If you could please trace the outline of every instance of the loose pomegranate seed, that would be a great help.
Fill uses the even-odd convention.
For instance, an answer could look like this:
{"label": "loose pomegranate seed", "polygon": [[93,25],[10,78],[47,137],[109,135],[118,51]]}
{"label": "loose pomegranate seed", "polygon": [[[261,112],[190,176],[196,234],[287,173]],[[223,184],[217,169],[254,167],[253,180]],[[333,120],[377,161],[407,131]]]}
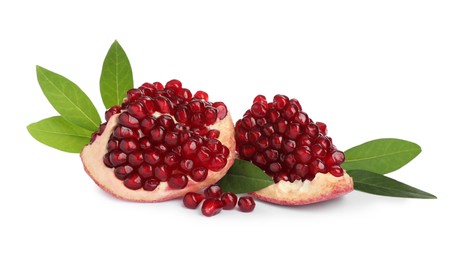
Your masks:
{"label": "loose pomegranate seed", "polygon": [[237,197],[234,193],[230,192],[226,192],[221,195],[220,200],[222,201],[223,205],[223,209],[228,210],[232,209],[236,206],[238,198]]}
{"label": "loose pomegranate seed", "polygon": [[239,198],[238,204],[240,211],[245,212],[250,212],[254,210],[256,204],[255,203],[254,199],[250,196],[245,196]]}
{"label": "loose pomegranate seed", "polygon": [[223,207],[223,204],[221,200],[219,199],[212,198],[208,198],[203,202],[201,212],[202,210],[202,214],[208,217],[210,217],[220,213]]}
{"label": "loose pomegranate seed", "polygon": [[202,194],[197,193],[193,192],[189,192],[187,193],[186,193],[183,199],[183,203],[185,207],[192,209],[196,209],[200,203],[204,200],[204,195]]}

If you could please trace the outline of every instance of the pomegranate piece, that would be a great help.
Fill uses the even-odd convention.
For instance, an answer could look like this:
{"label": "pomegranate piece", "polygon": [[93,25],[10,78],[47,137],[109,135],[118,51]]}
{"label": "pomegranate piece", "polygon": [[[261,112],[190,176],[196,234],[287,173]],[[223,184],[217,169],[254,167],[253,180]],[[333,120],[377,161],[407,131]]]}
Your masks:
{"label": "pomegranate piece", "polygon": [[237,198],[236,194],[235,194],[231,192],[225,192],[227,193],[223,193],[220,198],[223,204],[223,209],[228,210],[232,209],[236,206],[238,198]]}
{"label": "pomegranate piece", "polygon": [[112,107],[105,112],[106,121],[93,136],[91,142],[80,153],[86,173],[104,190],[119,198],[132,201],[151,202],[162,201],[184,196],[188,192],[198,191],[216,182],[224,176],[234,161],[235,152],[234,126],[226,105],[222,102],[210,102],[206,92],[198,91],[194,95],[177,80],[171,80],[164,86],[160,83],[146,83],[138,88],[129,90],[123,103]]}
{"label": "pomegranate piece", "polygon": [[208,198],[203,202],[201,210],[203,215],[210,217],[220,213],[223,207],[223,204],[220,199],[210,198]]}
{"label": "pomegranate piece", "polygon": [[202,194],[197,193],[193,192],[189,192],[184,196],[183,201],[183,203],[185,207],[192,209],[196,209],[200,203],[204,200],[204,195]]}
{"label": "pomegranate piece", "polygon": [[264,96],[258,95],[254,100],[249,110],[245,112],[244,117],[235,123],[235,136],[239,158],[252,162],[271,176],[275,184],[251,194],[256,198],[277,204],[290,205],[302,205],[332,199],[343,195],[353,190],[353,183],[351,178],[340,166],[345,160],[344,153],[336,149],[331,138],[327,136],[328,130],[326,124],[319,122],[315,123],[302,109],[301,105],[297,99],[290,99],[284,95],[275,95],[272,102],[268,102]]}
{"label": "pomegranate piece", "polygon": [[243,196],[245,197],[240,197],[238,202],[239,210],[243,212],[252,212],[254,209],[256,205],[254,200],[253,197],[249,196]]}

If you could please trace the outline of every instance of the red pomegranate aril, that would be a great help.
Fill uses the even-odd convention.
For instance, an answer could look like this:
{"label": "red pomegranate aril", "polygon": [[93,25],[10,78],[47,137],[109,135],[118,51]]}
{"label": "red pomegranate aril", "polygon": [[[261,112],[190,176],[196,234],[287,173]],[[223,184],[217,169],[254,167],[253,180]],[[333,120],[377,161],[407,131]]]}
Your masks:
{"label": "red pomegranate aril", "polygon": [[211,160],[208,166],[209,170],[214,171],[219,171],[225,167],[227,163],[227,161],[226,157],[222,154],[217,154]]}
{"label": "red pomegranate aril", "polygon": [[282,145],[282,141],[283,139],[281,135],[277,134],[273,134],[270,138],[270,144],[271,148],[275,149],[276,150],[280,150]]}
{"label": "red pomegranate aril", "polygon": [[143,185],[143,189],[147,191],[152,191],[156,189],[159,185],[161,183],[157,180],[153,178],[151,178],[146,180],[145,180]]}
{"label": "red pomegranate aril", "polygon": [[284,95],[275,95],[273,101],[273,107],[278,110],[282,110],[288,104],[289,100],[290,99],[286,96]]}
{"label": "red pomegranate aril", "polygon": [[158,82],[154,82],[153,84],[153,88],[157,90],[162,90],[164,89],[164,85],[162,83]]}
{"label": "red pomegranate aril", "polygon": [[309,167],[310,172],[313,173],[326,173],[327,171],[325,164],[320,159],[316,159],[312,161]]}
{"label": "red pomegranate aril", "polygon": [[182,146],[181,153],[183,157],[190,158],[190,159],[194,158],[197,153],[198,147],[198,143],[193,140],[194,139],[188,139]]}
{"label": "red pomegranate aril", "polygon": [[282,165],[278,162],[274,162],[269,165],[269,172],[277,174],[275,173],[277,173],[281,172],[282,168]]}
{"label": "red pomegranate aril", "polygon": [[144,161],[144,157],[142,152],[140,151],[136,151],[134,152],[129,154],[128,157],[128,163],[132,166],[136,167],[141,165]]}
{"label": "red pomegranate aril", "polygon": [[193,169],[189,175],[192,180],[196,182],[200,182],[205,180],[207,176],[208,172],[208,171],[206,168],[202,167],[197,167]]}
{"label": "red pomegranate aril", "polygon": [[142,94],[142,92],[138,89],[131,89],[127,91],[127,96],[128,102],[131,102],[137,100]]}
{"label": "red pomegranate aril", "polygon": [[123,165],[123,166],[116,167],[114,170],[114,173],[117,178],[121,180],[124,180],[127,176],[133,172],[133,168],[131,166],[127,165]]}
{"label": "red pomegranate aril", "polygon": [[219,138],[220,134],[220,131],[216,129],[212,129],[210,130],[209,130],[206,136],[208,138],[215,139]]}
{"label": "red pomegranate aril", "polygon": [[322,146],[318,144],[315,144],[310,147],[310,151],[311,150],[313,156],[317,158],[324,158],[326,155],[326,151]]}
{"label": "red pomegranate aril", "polygon": [[269,122],[267,122],[266,118],[259,118],[257,119],[256,120],[256,125],[260,127],[266,126],[265,125]]}
{"label": "red pomegranate aril", "polygon": [[114,129],[113,133],[113,137],[118,138],[116,139],[133,138],[138,138],[139,136],[137,131],[131,129],[124,126],[118,126]]}
{"label": "red pomegranate aril", "polygon": [[316,122],[316,124],[319,129],[321,134],[326,135],[327,135],[327,127],[325,123],[320,122]]}
{"label": "red pomegranate aril", "polygon": [[271,149],[269,149],[265,151],[265,158],[270,162],[272,162],[278,160],[279,156],[279,152],[277,150]]}
{"label": "red pomegranate aril", "polygon": [[284,166],[285,166],[290,169],[292,169],[296,163],[296,160],[294,155],[292,154],[294,153],[291,153],[284,156]]}
{"label": "red pomegranate aril", "polygon": [[283,181],[288,182],[289,180],[288,174],[284,173],[279,174],[275,175],[274,180],[275,183],[277,183],[281,181]]}
{"label": "red pomegranate aril", "polygon": [[251,112],[253,116],[253,117],[258,118],[264,117],[266,115],[267,111],[267,109],[265,105],[261,103],[253,103],[251,107]]}
{"label": "red pomegranate aril", "polygon": [[331,143],[329,139],[325,136],[321,136],[317,138],[316,143],[320,145],[320,146],[324,148],[323,149],[327,150],[331,148]]}
{"label": "red pomegranate aril", "polygon": [[237,127],[239,128],[236,128],[236,134],[235,132],[236,139],[238,143],[247,143],[248,141],[248,131],[241,127]]}
{"label": "red pomegranate aril", "polygon": [[330,155],[329,158],[329,162],[327,163],[331,164],[338,165],[342,164],[345,160],[345,156],[343,152],[337,150],[333,150]]}
{"label": "red pomegranate aril", "polygon": [[282,151],[286,153],[290,153],[294,151],[296,148],[296,144],[294,140],[290,139],[283,139],[281,149],[282,147]]}
{"label": "red pomegranate aril", "polygon": [[267,113],[267,117],[266,117],[269,123],[273,123],[272,124],[276,122],[280,116],[280,112],[272,109],[269,109]]}
{"label": "red pomegranate aril", "polygon": [[286,120],[290,120],[293,119],[299,110],[298,106],[294,104],[290,103],[291,104],[286,105],[286,107],[285,107],[282,115],[283,115]]}
{"label": "red pomegranate aril", "polygon": [[170,99],[166,97],[162,96],[158,96],[154,98],[155,109],[157,112],[164,113],[171,113],[174,109],[174,105]]}
{"label": "red pomegranate aril", "polygon": [[150,135],[150,132],[156,125],[155,119],[151,116],[149,116],[145,118],[140,122],[141,131],[146,135]]}
{"label": "red pomegranate aril", "polygon": [[193,113],[198,113],[202,112],[204,107],[203,103],[199,100],[193,100],[189,102],[188,105],[189,110]]}
{"label": "red pomegranate aril", "polygon": [[159,165],[155,167],[154,168],[154,175],[159,181],[163,182],[167,181],[170,177],[172,173],[172,170],[166,165]]}
{"label": "red pomegranate aril", "polygon": [[260,136],[257,141],[257,147],[259,151],[263,151],[269,147],[269,140],[268,138],[264,136]]}
{"label": "red pomegranate aril", "polygon": [[211,157],[210,153],[210,149],[206,147],[202,146],[198,152],[196,156],[196,160],[200,163],[205,166],[205,165],[207,166],[211,158],[209,157]]}
{"label": "red pomegranate aril", "polygon": [[217,113],[217,109],[213,107],[207,107],[204,112],[205,122],[206,125],[210,125],[214,124],[217,120],[218,118]]}
{"label": "red pomegranate aril", "polygon": [[294,154],[296,161],[301,163],[305,163],[309,162],[312,157],[312,153],[310,148],[306,146],[301,146],[303,147],[298,147],[294,152]]}
{"label": "red pomegranate aril", "polygon": [[182,189],[186,187],[188,182],[188,179],[185,175],[181,174],[174,174],[169,178],[168,183],[169,187],[173,188],[174,189]]}
{"label": "red pomegranate aril", "polygon": [[177,121],[182,123],[186,123],[188,122],[191,115],[187,106],[183,105],[185,106],[179,106],[176,111],[174,116],[176,120]]}
{"label": "red pomegranate aril", "polygon": [[152,141],[155,142],[162,142],[164,138],[164,133],[165,131],[163,127],[162,126],[158,126],[156,127],[150,131],[150,136]]}
{"label": "red pomegranate aril", "polygon": [[190,173],[192,171],[194,164],[194,162],[192,160],[188,159],[182,159],[179,164],[179,168],[184,172],[186,173]]}
{"label": "red pomegranate aril", "polygon": [[307,134],[300,134],[296,139],[296,140],[298,147],[305,146],[310,147],[313,143],[313,139]]}
{"label": "red pomegranate aril", "polygon": [[119,148],[119,141],[115,139],[110,139],[107,144],[107,151],[111,151]]}
{"label": "red pomegranate aril", "polygon": [[275,131],[273,125],[270,123],[268,123],[264,125],[262,129],[262,132],[265,136],[270,137]]}
{"label": "red pomegranate aril", "polygon": [[201,113],[194,113],[191,118],[190,120],[192,125],[196,127],[202,127],[204,125],[205,121],[204,115]]}
{"label": "red pomegranate aril", "polygon": [[109,121],[109,120],[112,116],[121,112],[121,107],[117,105],[115,106],[113,106],[106,111],[105,114],[105,120],[108,121]]}
{"label": "red pomegranate aril", "polygon": [[286,137],[290,138],[291,139],[296,139],[297,136],[301,133],[301,129],[299,124],[295,123],[292,123],[287,126],[287,129],[285,133]]}
{"label": "red pomegranate aril", "polygon": [[266,106],[268,104],[265,96],[261,95],[258,95],[254,98],[253,103],[258,103],[262,104]]}
{"label": "red pomegranate aril", "polygon": [[151,150],[153,149],[144,152],[144,161],[149,164],[154,165],[158,164],[161,160],[161,155],[155,150]]}
{"label": "red pomegranate aril", "polygon": [[304,132],[307,134],[313,139],[317,138],[319,133],[319,129],[318,128],[315,124],[312,123],[306,126],[305,125]]}
{"label": "red pomegranate aril", "polygon": [[255,118],[249,115],[245,116],[244,116],[242,120],[242,126],[246,129],[248,130],[252,128],[256,125],[256,121]]}
{"label": "red pomegranate aril", "polygon": [[120,150],[127,154],[131,153],[139,148],[139,145],[137,140],[135,139],[124,139],[120,141],[119,146]]}
{"label": "red pomegranate aril", "polygon": [[203,202],[201,210],[203,215],[209,217],[213,216],[220,213],[223,207],[223,204],[221,200],[219,199],[212,198],[208,198]]}
{"label": "red pomegranate aril", "polygon": [[153,166],[149,164],[143,163],[138,169],[138,173],[142,178],[147,179],[153,177]]}
{"label": "red pomegranate aril", "polygon": [[239,149],[239,153],[242,157],[243,158],[247,159],[251,159],[256,152],[256,150],[254,146],[249,144],[245,144],[247,145],[242,145]]}
{"label": "red pomegranate aril", "polygon": [[137,101],[141,103],[143,105],[144,109],[145,110],[147,115],[152,115],[156,110],[155,104],[153,98],[152,98],[148,96],[143,96],[145,97],[140,97]]}
{"label": "red pomegranate aril", "polygon": [[212,153],[216,153],[220,151],[222,147],[222,146],[221,142],[216,139],[209,139],[205,142],[205,146],[209,148]]}
{"label": "red pomegranate aril", "polygon": [[331,174],[336,177],[340,177],[343,176],[344,172],[342,168],[340,166],[336,165],[333,165],[329,167],[329,170],[330,174]]}
{"label": "red pomegranate aril", "polygon": [[253,127],[248,133],[248,141],[252,144],[256,144],[258,142],[258,138],[262,135],[260,129],[256,127]]}
{"label": "red pomegranate aril", "polygon": [[309,122],[309,118],[307,114],[305,112],[299,111],[295,116],[293,120],[295,122],[302,126],[306,126]]}
{"label": "red pomegranate aril", "polygon": [[228,110],[227,109],[226,105],[222,102],[214,102],[213,105],[217,110],[218,115],[218,119],[223,120],[227,115]]}
{"label": "red pomegranate aril", "polygon": [[299,110],[302,110],[302,107],[297,99],[293,98],[294,99],[290,99],[289,103],[293,104],[297,106]]}
{"label": "red pomegranate aril", "polygon": [[204,200],[204,198],[203,194],[193,192],[190,192],[186,193],[183,199],[183,203],[185,207],[192,209],[196,209],[200,203]]}
{"label": "red pomegranate aril", "polygon": [[294,172],[302,178],[303,178],[309,173],[309,169],[308,165],[300,163],[297,163],[294,167]]}
{"label": "red pomegranate aril", "polygon": [[263,169],[267,166],[267,161],[264,154],[260,153],[256,153],[253,157],[252,161],[259,167]]}
{"label": "red pomegranate aril", "polygon": [[175,132],[169,131],[165,134],[164,138],[164,142],[168,147],[172,147],[176,145],[177,145],[178,141],[179,138],[177,133]]}
{"label": "red pomegranate aril", "polygon": [[184,101],[190,100],[192,98],[192,94],[191,91],[185,88],[181,88],[176,90],[176,95]]}
{"label": "red pomegranate aril", "polygon": [[219,198],[223,193],[221,187],[215,184],[209,186],[204,190],[204,194],[206,198]]}
{"label": "red pomegranate aril", "polygon": [[173,88],[175,89],[182,88],[182,83],[178,80],[177,79],[173,79],[173,80],[168,81],[165,86],[167,88]]}
{"label": "red pomegranate aril", "polygon": [[197,91],[194,95],[195,98],[201,99],[207,101],[208,101],[209,97],[207,93],[203,91]]}
{"label": "red pomegranate aril", "polygon": [[138,174],[131,174],[123,182],[126,187],[133,190],[137,190],[141,188],[143,186],[142,179]]}
{"label": "red pomegranate aril", "polygon": [[172,130],[172,129],[174,126],[174,121],[172,117],[168,115],[161,115],[156,119],[156,123],[161,126],[166,130]]}
{"label": "red pomegranate aril", "polygon": [[288,123],[284,118],[279,118],[275,124],[274,123],[274,128],[275,132],[280,133],[278,134],[283,134],[285,133],[287,129]]}
{"label": "red pomegranate aril", "polygon": [[136,129],[138,129],[140,125],[140,123],[137,118],[134,117],[127,112],[124,112],[119,115],[118,123],[129,128]]}
{"label": "red pomegranate aril", "polygon": [[114,150],[109,153],[109,161],[112,166],[115,167],[122,165],[127,162],[127,154],[126,154],[119,150]]}
{"label": "red pomegranate aril", "polygon": [[255,203],[254,199],[250,196],[245,196],[239,198],[238,204],[240,211],[245,212],[252,212],[254,209],[256,204]]}
{"label": "red pomegranate aril", "polygon": [[223,204],[223,209],[228,210],[235,208],[238,199],[237,198],[236,194],[235,194],[231,192],[226,192],[221,195],[220,199]]}
{"label": "red pomegranate aril", "polygon": [[177,167],[180,161],[179,155],[178,157],[177,154],[173,153],[174,152],[170,152],[166,154],[164,158],[164,163],[171,168],[173,168]]}
{"label": "red pomegranate aril", "polygon": [[128,113],[134,117],[141,120],[142,119],[147,116],[147,113],[142,103],[138,102],[133,102],[129,104],[127,108]]}
{"label": "red pomegranate aril", "polygon": [[152,147],[152,145],[148,137],[141,137],[139,141],[140,149],[145,150],[147,150]]}

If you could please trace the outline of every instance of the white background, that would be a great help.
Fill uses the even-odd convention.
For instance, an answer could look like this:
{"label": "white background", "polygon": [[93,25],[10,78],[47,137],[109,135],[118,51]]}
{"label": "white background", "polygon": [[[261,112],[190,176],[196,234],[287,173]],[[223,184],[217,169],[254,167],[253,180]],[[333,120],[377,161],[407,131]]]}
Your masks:
{"label": "white background", "polygon": [[[467,207],[467,95],[462,92],[468,85],[468,7],[466,1],[231,1],[147,1],[54,2],[43,1],[1,1],[0,6],[0,68],[3,114],[1,118],[0,259],[176,259],[191,258],[216,259],[300,259],[462,259],[466,259]],[[68,77],[85,91],[103,112],[98,86],[100,71],[105,54],[115,38],[124,47],[131,61],[136,85],[149,81],[166,81],[176,77],[192,90],[205,89],[213,100],[224,100],[235,118],[240,117],[257,93],[264,93],[270,100],[276,92],[299,98],[305,111],[315,120],[326,122],[335,144],[343,150],[375,138],[392,137],[410,140],[421,145],[423,152],[413,162],[389,176],[437,195],[438,200],[424,200],[389,198],[355,192],[335,201],[300,207],[284,207],[257,202],[257,208],[250,214],[227,210],[212,218],[203,217],[199,212],[182,208],[180,200],[155,204],[142,204],[120,201],[101,191],[84,172],[78,155],[63,153],[38,143],[26,131],[25,125],[56,114],[43,95],[36,80],[35,65],[39,65]]]}

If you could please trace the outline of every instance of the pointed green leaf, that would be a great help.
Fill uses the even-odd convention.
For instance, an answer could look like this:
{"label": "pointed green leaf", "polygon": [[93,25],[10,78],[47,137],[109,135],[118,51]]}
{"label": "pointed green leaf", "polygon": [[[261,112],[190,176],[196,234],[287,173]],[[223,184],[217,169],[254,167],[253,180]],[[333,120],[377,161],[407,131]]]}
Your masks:
{"label": "pointed green leaf", "polygon": [[43,92],[51,104],[64,119],[80,127],[93,131],[97,130],[101,122],[98,112],[89,98],[75,83],[60,75],[39,66],[36,66],[37,78]]}
{"label": "pointed green leaf", "polygon": [[121,104],[128,90],[133,88],[133,76],[131,66],[128,58],[123,49],[117,41],[114,41],[105,58],[102,69],[100,80],[100,89],[103,102],[106,108],[116,105]]}
{"label": "pointed green leaf", "polygon": [[245,193],[257,191],[266,187],[274,183],[271,177],[270,177],[264,172],[259,168],[250,162],[244,160],[236,159],[235,162],[229,170],[227,174],[218,182],[218,184],[224,192]]}
{"label": "pointed green leaf", "polygon": [[370,141],[354,147],[346,151],[345,152],[346,161],[341,166],[348,171],[353,170],[364,170],[381,174],[385,174],[397,170],[409,162],[421,152],[421,147],[414,143],[400,139],[388,138],[383,139],[378,139]]}
{"label": "pointed green leaf", "polygon": [[59,116],[44,119],[38,122],[28,125],[27,128],[29,132],[35,139],[44,144],[65,152],[79,153],[85,145],[89,143],[92,132],[86,129],[77,126],[71,123]]}
{"label": "pointed green leaf", "polygon": [[436,196],[408,185],[383,175],[367,171],[361,170],[352,170],[347,172],[353,179],[354,185],[354,189],[357,190],[373,194],[386,196],[397,197],[411,198],[432,199],[436,199]]}

